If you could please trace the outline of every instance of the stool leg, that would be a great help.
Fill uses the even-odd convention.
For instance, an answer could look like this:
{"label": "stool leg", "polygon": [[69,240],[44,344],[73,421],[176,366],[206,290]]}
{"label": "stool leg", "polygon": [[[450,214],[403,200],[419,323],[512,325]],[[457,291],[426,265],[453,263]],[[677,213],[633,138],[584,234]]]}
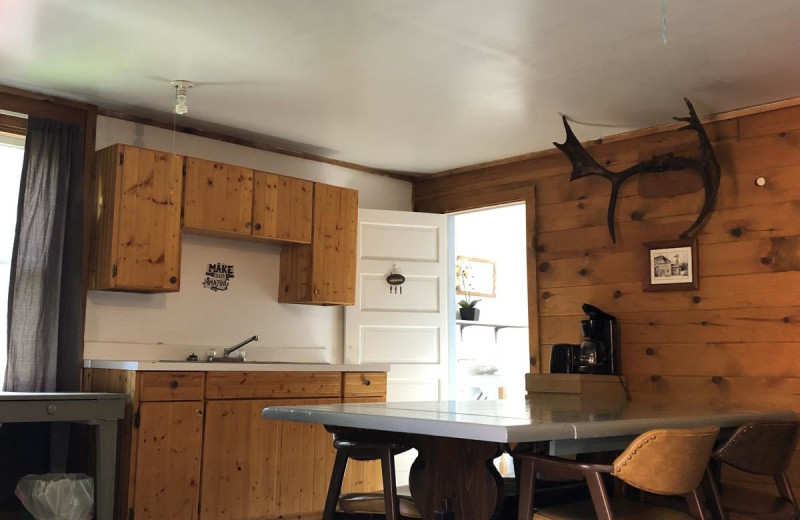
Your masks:
{"label": "stool leg", "polygon": [[518,477],[519,484],[518,513],[518,520],[530,520],[533,516],[535,484],[535,470],[533,462],[529,459],[521,459],[520,473]]}
{"label": "stool leg", "polygon": [[333,520],[340,494],[344,475],[350,451],[346,448],[338,448],[332,471],[322,520]]}
{"label": "stool leg", "polygon": [[395,473],[394,457],[392,453],[391,449],[386,449],[381,456],[381,461],[383,480],[384,491],[385,511],[386,520],[400,520],[399,507],[399,500],[397,495]]}

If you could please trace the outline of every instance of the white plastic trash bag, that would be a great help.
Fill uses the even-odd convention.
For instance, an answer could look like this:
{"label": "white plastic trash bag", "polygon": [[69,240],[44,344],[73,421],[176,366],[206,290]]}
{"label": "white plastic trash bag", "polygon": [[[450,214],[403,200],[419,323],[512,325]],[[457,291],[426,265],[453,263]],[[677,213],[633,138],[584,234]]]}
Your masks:
{"label": "white plastic trash bag", "polygon": [[21,478],[14,492],[28,511],[38,520],[87,520],[92,518],[92,510],[94,499],[94,483],[92,477],[84,474],[48,474],[40,475],[30,474]]}

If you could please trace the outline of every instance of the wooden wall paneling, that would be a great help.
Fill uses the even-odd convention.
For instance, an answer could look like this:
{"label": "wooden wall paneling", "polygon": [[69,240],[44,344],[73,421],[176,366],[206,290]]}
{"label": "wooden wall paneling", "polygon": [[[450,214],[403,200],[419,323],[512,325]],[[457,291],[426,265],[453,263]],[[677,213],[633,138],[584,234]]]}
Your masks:
{"label": "wooden wall paneling", "polygon": [[800,270],[759,274],[703,278],[699,291],[642,292],[641,282],[621,283],[615,284],[542,289],[538,295],[541,316],[566,315],[574,314],[588,298],[593,304],[612,314],[635,310],[642,313],[656,313],[670,311],[681,311],[689,309],[710,310],[771,307],[776,306],[789,307],[800,303],[800,297],[792,291],[780,291],[775,288],[800,286]]}
{"label": "wooden wall paneling", "polygon": [[[643,222],[617,222],[617,244],[611,244],[606,225],[548,232],[537,233],[538,259],[543,260],[587,256],[595,254],[639,250],[643,242],[661,240],[676,239],[694,219],[695,215],[682,215]],[[800,219],[795,218],[799,207],[797,201],[718,210],[709,216],[697,237],[701,245],[779,237],[792,237],[800,234]]]}
{"label": "wooden wall paneling", "polygon": [[[617,313],[620,322],[621,346],[631,343],[724,343],[728,342],[765,343],[782,343],[795,341],[797,325],[800,321],[800,307],[770,307],[750,309],[734,309],[707,311],[672,311],[653,313]],[[573,316],[544,316],[540,318],[542,344],[565,343],[575,343],[578,321],[585,316],[577,314]]]}
{"label": "wooden wall paneling", "polygon": [[[178,401],[174,402],[146,402],[141,404],[139,411],[141,419],[139,427],[135,490],[133,505],[135,518],[151,520],[197,519],[200,481],[204,402],[200,401]],[[164,486],[165,481],[171,484]]]}
{"label": "wooden wall paneling", "polygon": [[229,233],[243,235],[251,235],[251,226],[253,195],[253,170],[241,167],[189,157],[186,161],[186,171],[184,205],[184,229],[202,233]]}
{"label": "wooden wall paneling", "polygon": [[528,317],[529,353],[531,372],[542,372],[541,360],[542,356],[539,332],[539,312],[538,267],[536,245],[537,213],[535,189],[532,194],[525,200],[526,208],[526,261]]}
{"label": "wooden wall paneling", "polygon": [[[626,343],[621,351],[622,363],[626,375],[705,376],[738,375],[744,377],[758,377],[771,378],[794,377],[800,373],[800,342],[774,343],[653,343]],[[774,359],[780,359],[781,363],[776,363]]]}
{"label": "wooden wall paneling", "polygon": [[[700,268],[701,278],[764,273],[796,271],[800,270],[800,236],[791,236],[749,240],[740,240],[704,245],[700,257]],[[579,257],[540,261],[538,266],[539,286],[543,289],[566,287],[640,282],[640,272],[641,252],[633,250],[619,253],[599,254]]]}

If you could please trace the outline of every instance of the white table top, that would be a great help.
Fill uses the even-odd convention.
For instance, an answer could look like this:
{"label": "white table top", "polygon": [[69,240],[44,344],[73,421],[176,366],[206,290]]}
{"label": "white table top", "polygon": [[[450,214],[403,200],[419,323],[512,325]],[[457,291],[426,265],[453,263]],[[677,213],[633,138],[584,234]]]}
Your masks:
{"label": "white table top", "polygon": [[606,403],[549,397],[537,398],[533,401],[525,399],[500,401],[442,401],[375,403],[355,403],[320,405],[267,407],[263,412],[263,418],[269,419],[316,423],[337,426],[420,434],[497,442],[527,442],[569,439],[583,439],[635,435],[654,428],[684,428],[711,425],[734,427],[751,421],[769,419],[793,419],[797,417],[792,411],[778,410],[761,410],[739,407],[691,406],[679,403],[668,405],[654,405],[642,403]]}

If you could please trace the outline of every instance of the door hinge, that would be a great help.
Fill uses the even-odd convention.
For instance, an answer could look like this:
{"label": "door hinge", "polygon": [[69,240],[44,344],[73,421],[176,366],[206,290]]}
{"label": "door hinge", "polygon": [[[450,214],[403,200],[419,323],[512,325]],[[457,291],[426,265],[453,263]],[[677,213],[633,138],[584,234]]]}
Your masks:
{"label": "door hinge", "polygon": [[140,426],[140,412],[137,408],[137,410],[134,414],[133,419],[133,426],[137,428]]}
{"label": "door hinge", "polygon": [[129,508],[128,515],[128,520],[134,520],[134,510],[133,508]]}
{"label": "door hinge", "polygon": [[124,153],[120,153],[119,156],[119,165],[123,165],[124,163]]}
{"label": "door hinge", "polygon": [[112,266],[112,277],[116,277],[117,275],[117,266],[118,265],[114,264]]}

